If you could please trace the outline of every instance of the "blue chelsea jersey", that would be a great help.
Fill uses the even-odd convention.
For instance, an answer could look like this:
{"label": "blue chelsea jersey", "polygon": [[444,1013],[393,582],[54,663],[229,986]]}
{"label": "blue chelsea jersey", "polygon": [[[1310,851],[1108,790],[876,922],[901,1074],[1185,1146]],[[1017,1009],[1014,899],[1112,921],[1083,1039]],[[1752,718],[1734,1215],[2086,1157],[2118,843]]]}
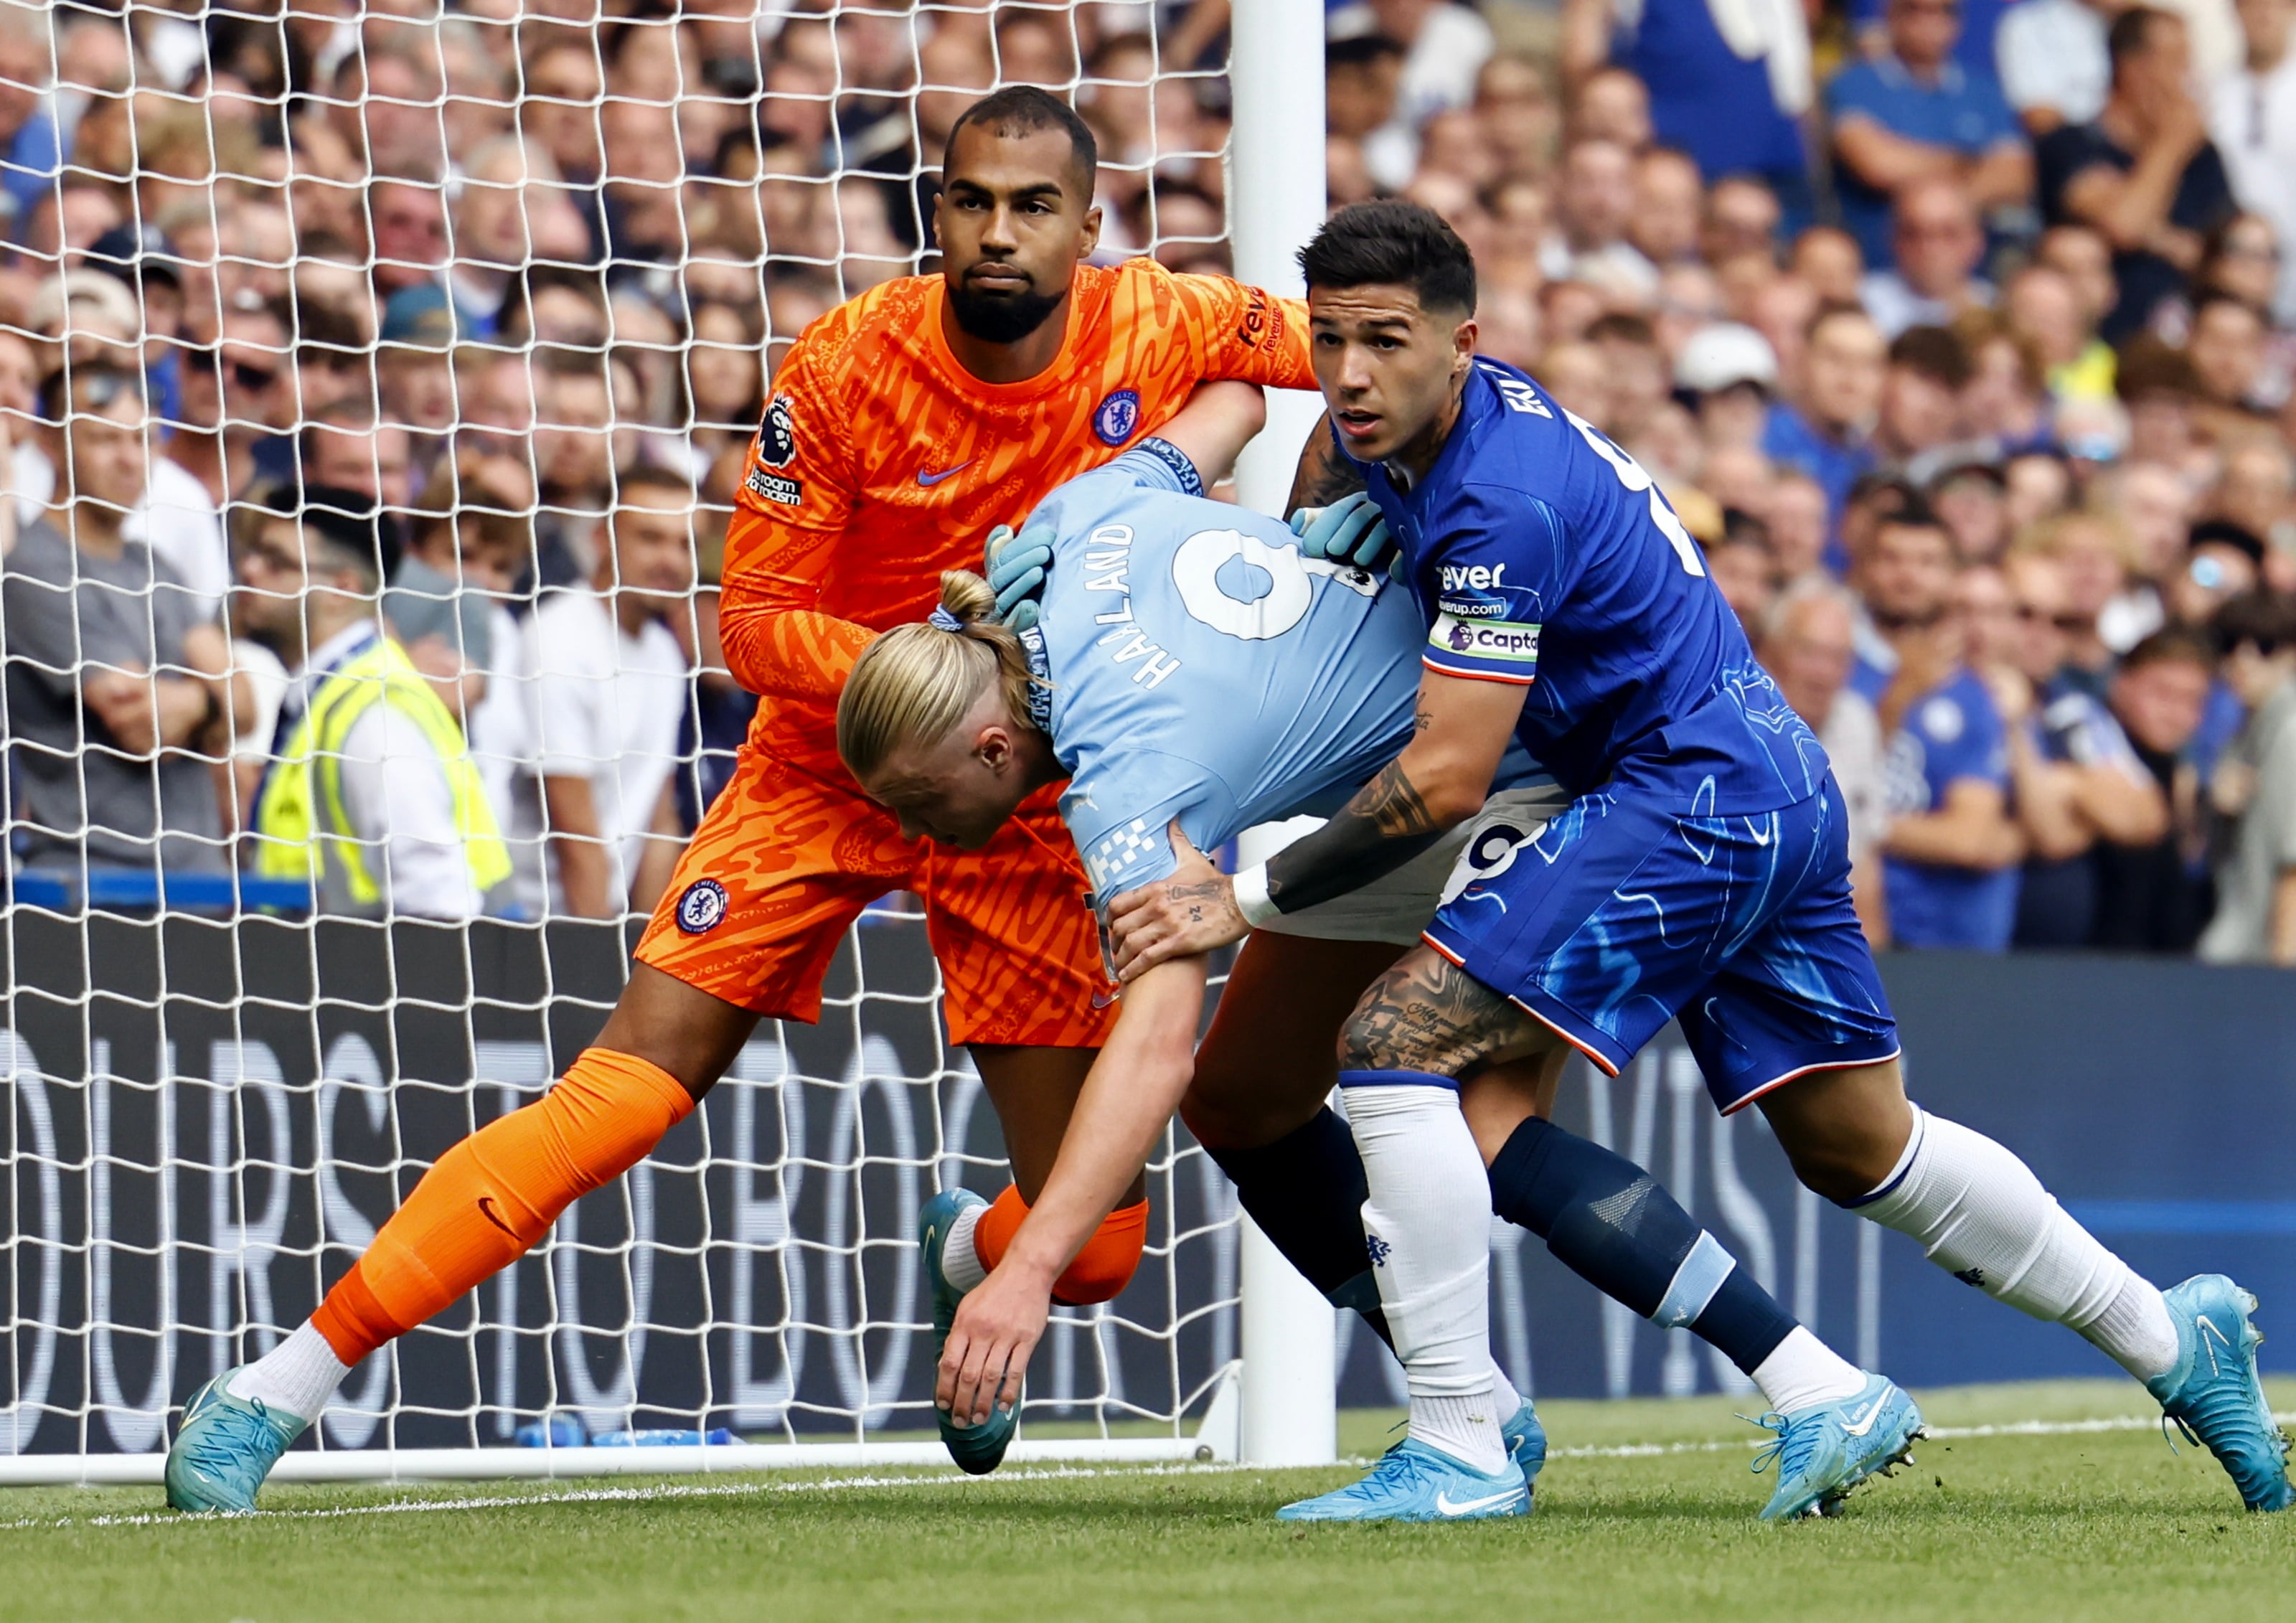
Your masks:
{"label": "blue chelsea jersey", "polygon": [[[1049,684],[1039,717],[1070,780],[1061,809],[1083,857],[1096,904],[1170,873],[1177,861],[1166,830],[1176,818],[1192,844],[1207,853],[1259,822],[1332,810],[1400,751],[1411,734],[1423,628],[1407,593],[1379,575],[1301,556],[1296,539],[1279,521],[1203,497],[1194,467],[1174,447],[1153,439],[1054,491],[1029,521],[1054,525],[1057,537],[1037,627],[1022,637]],[[1510,783],[1535,774],[1517,751],[1502,770]]]}
{"label": "blue chelsea jersey", "polygon": [[1427,478],[1406,490],[1380,465],[1362,465],[1370,489],[1396,534],[1427,633],[1423,666],[1444,675],[1529,685],[1516,738],[1575,797],[1598,788],[1645,796],[1686,816],[1750,814],[1795,804],[1821,791],[1829,769],[1821,746],[1758,662],[1733,613],[1705,571],[1701,552],[1644,470],[1587,422],[1563,410],[1521,371],[1478,357],[1465,382],[1460,414]]}

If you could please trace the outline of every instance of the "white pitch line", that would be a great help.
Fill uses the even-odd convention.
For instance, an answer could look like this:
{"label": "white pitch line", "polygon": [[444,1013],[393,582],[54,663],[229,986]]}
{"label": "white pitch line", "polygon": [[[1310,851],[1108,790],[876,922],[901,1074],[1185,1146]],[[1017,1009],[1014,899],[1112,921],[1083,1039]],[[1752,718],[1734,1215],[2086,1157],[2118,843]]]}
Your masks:
{"label": "white pitch line", "polygon": [[[1269,1469],[1237,1463],[1106,1467],[1025,1467],[978,1478],[952,1473],[845,1476],[808,1480],[579,1489],[555,1493],[393,1501],[372,1504],[254,1512],[230,1520],[320,1521],[383,1515],[455,1512],[564,1504],[639,1503],[919,1487],[972,1488],[1011,1483],[1176,1475],[1217,1475]],[[2161,1424],[2161,1417],[2123,1416],[2065,1422],[2031,1421],[1925,1430],[1926,1440],[2061,1436],[2152,1430]],[[1567,1447],[1551,1449],[1549,1459],[1637,1458],[1701,1453],[1734,1452],[1765,1446],[1765,1438],[1650,1444]],[[191,1517],[172,1511],[84,1517],[27,1518],[0,1523],[0,1532],[70,1528],[198,1527],[223,1518]],[[2296,1422],[2296,1413],[2275,1413],[2276,1422]],[[1336,1463],[1365,1466],[1373,1462],[1359,1456]]]}

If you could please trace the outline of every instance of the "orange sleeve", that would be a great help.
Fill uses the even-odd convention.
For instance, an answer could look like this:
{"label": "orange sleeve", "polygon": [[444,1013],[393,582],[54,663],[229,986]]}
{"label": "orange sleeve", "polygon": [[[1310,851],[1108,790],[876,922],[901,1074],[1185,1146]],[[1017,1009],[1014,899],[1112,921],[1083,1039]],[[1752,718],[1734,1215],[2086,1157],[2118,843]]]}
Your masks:
{"label": "orange sleeve", "polygon": [[1181,324],[1201,353],[1202,376],[1208,380],[1234,379],[1270,387],[1312,390],[1318,387],[1312,372],[1306,308],[1302,301],[1277,298],[1260,289],[1217,275],[1177,275],[1170,278]]}
{"label": "orange sleeve", "polygon": [[727,668],[745,687],[768,696],[833,701],[862,647],[875,633],[819,610],[824,581],[855,507],[855,488],[842,429],[842,342],[850,326],[850,306],[830,312],[800,335],[775,380],[773,395],[754,444],[727,533],[720,610],[720,630]]}

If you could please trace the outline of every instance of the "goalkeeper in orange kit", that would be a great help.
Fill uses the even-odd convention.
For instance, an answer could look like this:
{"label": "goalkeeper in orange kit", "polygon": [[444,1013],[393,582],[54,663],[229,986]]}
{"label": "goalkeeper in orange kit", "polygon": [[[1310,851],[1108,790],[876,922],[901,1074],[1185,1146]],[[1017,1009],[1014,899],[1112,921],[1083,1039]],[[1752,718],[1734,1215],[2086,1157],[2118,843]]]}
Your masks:
{"label": "goalkeeper in orange kit", "polygon": [[[854,659],[878,631],[928,612],[944,569],[977,565],[983,533],[1146,436],[1210,379],[1313,389],[1300,308],[1220,277],[1174,275],[1148,259],[1096,267],[1095,147],[1082,120],[1043,91],[1013,87],[976,102],[950,135],[936,219],[943,272],[882,285],[808,327],[777,373],[728,537],[720,622],[729,667],[765,699],[732,781],[704,817],[638,948],[629,983],[597,1039],[537,1102],[489,1124],[443,1154],[311,1318],[266,1357],[222,1373],[192,1398],[167,1465],[168,1498],[180,1509],[246,1510],[275,1463],[357,1362],[520,1258],[572,1201],[635,1166],[723,1075],[761,1018],[816,1019],[824,972],[850,923],[873,898],[898,888],[919,893],[945,984],[949,1040],[967,1045],[1003,1126],[1016,1182],[992,1205],[953,1195],[931,1209],[956,1220],[925,1235],[941,1328],[960,1292],[994,1266],[1052,1165],[1079,1086],[1114,1017],[1086,882],[1049,791],[1033,798],[987,849],[966,853],[910,840],[846,775],[835,753],[834,703]],[[1245,1201],[1310,1277],[1333,1289],[1363,1272],[1358,1163],[1344,1127],[1328,1111],[1283,1143],[1222,1155]],[[1131,1277],[1144,1242],[1146,1204],[1137,1183],[1055,1286],[1072,1303],[1112,1299]],[[951,1428],[942,1431],[967,1470],[993,1468],[1012,1425]]]}

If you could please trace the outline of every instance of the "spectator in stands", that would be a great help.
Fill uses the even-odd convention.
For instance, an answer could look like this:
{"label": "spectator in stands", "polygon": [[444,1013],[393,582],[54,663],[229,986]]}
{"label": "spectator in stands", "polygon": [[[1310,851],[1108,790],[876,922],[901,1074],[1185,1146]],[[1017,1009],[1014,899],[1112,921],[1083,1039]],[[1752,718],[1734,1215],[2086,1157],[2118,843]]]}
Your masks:
{"label": "spectator in stands", "polygon": [[2185,24],[2177,15],[2136,5],[2120,14],[2111,28],[2112,85],[2104,108],[2094,123],[2062,127],[2044,139],[2038,152],[2038,199],[2048,220],[2091,225],[2111,246],[2118,299],[2100,324],[2103,338],[2116,343],[2144,325],[2162,301],[2183,291],[2186,275],[2199,265],[2202,237],[2227,219],[2236,209],[2222,161],[2210,140],[2204,118],[2189,88],[2191,57]]}
{"label": "spectator in stands", "polygon": [[12,833],[28,866],[78,872],[89,865],[217,873],[227,868],[216,767],[227,751],[234,712],[252,701],[230,676],[226,638],[211,613],[149,546],[125,535],[126,521],[144,494],[150,427],[140,373],[90,360],[49,376],[41,387],[39,439],[57,477],[44,513],[22,526],[0,578],[7,634],[4,653],[12,765],[17,786]]}
{"label": "spectator in stands", "polygon": [[2218,764],[2209,785],[2213,808],[2233,826],[2216,869],[2217,912],[2197,944],[2201,957],[2212,962],[2296,964],[2296,599],[2253,593],[2226,604],[2214,625],[2226,681],[2250,712],[2248,722]]}
{"label": "spectator in stands", "polygon": [[1951,176],[1934,176],[1908,182],[1895,196],[1892,237],[1894,265],[1869,273],[1859,286],[1860,300],[1886,336],[1893,339],[1915,325],[1949,326],[1966,311],[1990,307],[1995,297],[1991,285],[1975,273],[1985,252],[1985,232],[1965,189]]}
{"label": "spectator in stands", "polygon": [[1808,173],[1801,122],[1813,102],[1807,24],[1790,8],[1749,8],[1736,16],[1729,39],[1705,0],[1651,0],[1626,8],[1611,0],[1566,0],[1562,65],[1568,83],[1586,83],[1600,63],[1614,60],[1646,87],[1650,115],[1660,143],[1690,153],[1708,183],[1734,173],[1757,176],[1800,214],[1807,209]]}
{"label": "spectator in stands", "polygon": [[2021,881],[2014,946],[2072,949],[2091,944],[2099,930],[2102,854],[2110,848],[2154,847],[2169,831],[2169,807],[2162,788],[2135,752],[2107,706],[2062,678],[2069,602],[2061,565],[2030,552],[2007,560],[1998,575],[1985,571],[2001,588],[1997,617],[1964,591],[1972,635],[1995,643],[1984,671],[2009,728],[2015,810],[2030,847]]}
{"label": "spectator in stands", "polygon": [[2171,627],[2143,639],[2120,660],[2109,689],[2112,713],[2169,807],[2170,824],[2150,846],[2104,845],[2097,852],[2095,946],[2112,950],[2190,954],[2214,906],[2213,886],[2204,859],[2203,807],[2194,749],[2216,678],[2215,644],[2202,633]]}
{"label": "spectator in stands", "polygon": [[1878,717],[1870,701],[1847,685],[1854,661],[1855,628],[1861,609],[1853,596],[1823,576],[1805,575],[1788,585],[1772,606],[1759,638],[1759,655],[1797,713],[1816,732],[1831,763],[1847,809],[1854,903],[1869,939],[1877,947],[1888,946],[1889,931],[1879,853],[1886,822],[1882,737]]}
{"label": "spectator in stands", "polygon": [[2267,221],[2277,242],[2276,276],[2269,304],[2282,324],[2296,321],[2296,52],[2291,52],[2291,27],[2296,10],[2288,0],[2235,0],[2245,48],[2243,64],[2210,86],[2207,100],[2210,137],[2224,165],[2232,193],[2241,208]]}
{"label": "spectator in stands", "polygon": [[1914,181],[1941,177],[1957,184],[1975,211],[2026,203],[2033,185],[2033,160],[2021,127],[1988,70],[1954,60],[1959,32],[1959,0],[1890,0],[1886,14],[1888,51],[1871,61],[1853,63],[1828,88],[1843,223],[1858,239],[1869,266],[1882,266],[1890,259],[1889,222],[1892,201]]}
{"label": "spectator in stands", "polygon": [[1378,176],[1384,163],[1392,163],[1402,178],[1390,184],[1400,188],[1417,167],[1419,131],[1436,113],[1466,108],[1473,98],[1477,76],[1496,48],[1489,26],[1476,11],[1447,0],[1366,0],[1332,12],[1329,28],[1335,41],[1367,34],[1392,40],[1401,52],[1391,111],[1386,122],[1365,138],[1365,152]]}
{"label": "spectator in stands", "polygon": [[1973,375],[1966,350],[1949,329],[1915,326],[1899,334],[1889,347],[1887,369],[1871,443],[1877,464],[1921,486],[1960,456],[1985,450],[1967,444],[1961,396]]}
{"label": "spectator in stands", "polygon": [[54,55],[51,32],[53,13],[45,8],[12,2],[0,8],[0,190],[8,201],[0,207],[11,217],[20,217],[50,191],[61,161],[57,122],[45,94],[54,78]]}
{"label": "spectator in stands", "polygon": [[464,921],[481,911],[486,893],[509,876],[509,858],[458,722],[420,674],[377,613],[384,578],[379,519],[371,496],[340,488],[277,485],[258,491],[236,517],[237,618],[277,653],[291,676],[283,702],[276,751],[253,808],[251,868],[262,876],[310,880],[319,911],[360,917]]}
{"label": "spectator in stands", "polygon": [[1881,520],[1864,572],[1869,609],[1895,662],[1877,705],[1888,741],[1885,777],[1890,824],[1883,844],[1885,890],[1892,939],[1899,946],[2005,950],[2011,942],[2024,841],[2008,804],[2010,766],[2005,726],[1991,693],[1964,659],[1964,628],[1949,612],[1955,581],[1951,544],[1943,525],[1923,508],[1910,505]]}
{"label": "spectator in stands", "polygon": [[[456,317],[444,289],[419,286],[394,295],[386,306],[379,332],[375,364],[382,421],[433,442],[455,428],[457,405],[450,357],[456,336]],[[426,454],[418,459],[427,466],[431,455]]]}
{"label": "spectator in stands", "polygon": [[1996,34],[1996,61],[2004,94],[2030,136],[2038,141],[2060,127],[2091,123],[2103,110],[2110,80],[2107,28],[2119,5],[2112,0],[2023,0],[2006,8]]}
{"label": "spectator in stands", "polygon": [[694,581],[692,530],[695,493],[682,477],[643,466],[622,471],[606,549],[587,587],[545,593],[524,642],[533,791],[548,855],[546,890],[529,902],[536,912],[607,919],[651,909],[676,857],[682,837],[675,811],[673,752],[686,705],[690,663],[668,619],[685,614]]}
{"label": "spectator in stands", "polygon": [[1640,299],[1656,290],[1657,270],[1626,237],[1635,209],[1635,159],[1624,146],[1603,139],[1576,142],[1564,154],[1556,189],[1556,228],[1543,254],[1543,269],[1549,279],[1581,281]]}
{"label": "spectator in stands", "polygon": [[1821,312],[1809,326],[1804,350],[1803,388],[1799,399],[1775,403],[1763,435],[1762,449],[1781,464],[1798,469],[1816,481],[1826,495],[1833,522],[1837,528],[1852,484],[1874,465],[1874,455],[1867,443],[1881,402],[1888,366],[1888,342],[1870,316],[1859,309],[1838,307]]}

